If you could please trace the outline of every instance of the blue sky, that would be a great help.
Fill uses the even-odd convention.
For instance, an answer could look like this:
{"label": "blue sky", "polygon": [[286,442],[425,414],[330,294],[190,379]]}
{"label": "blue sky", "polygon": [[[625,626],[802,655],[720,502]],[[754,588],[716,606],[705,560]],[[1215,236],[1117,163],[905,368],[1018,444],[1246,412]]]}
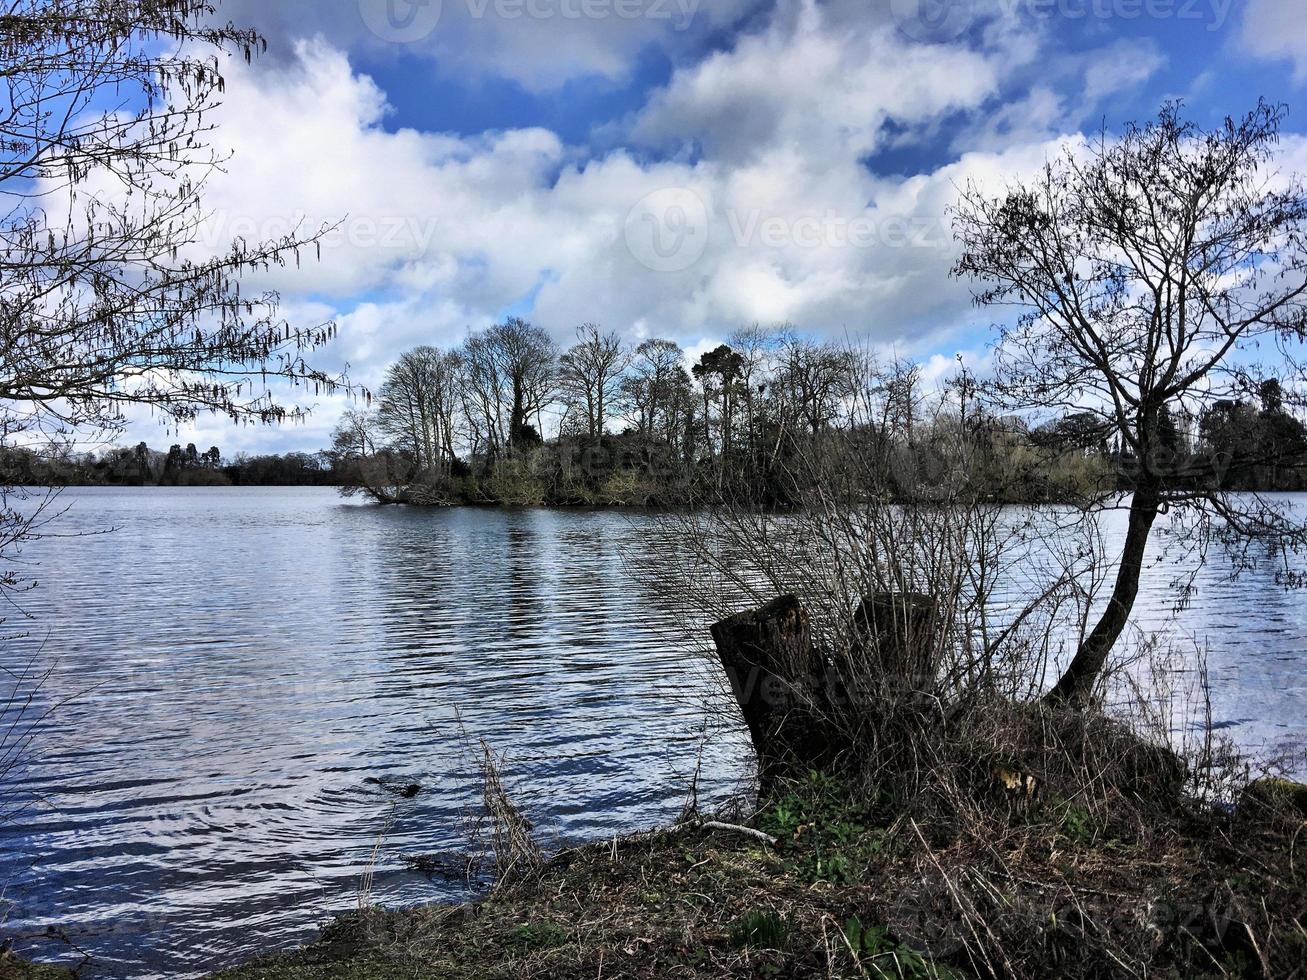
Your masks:
{"label": "blue sky", "polygon": [[[1193,119],[1209,124],[1250,109],[1260,96],[1290,106],[1282,166],[1307,172],[1307,28],[1299,0],[447,0],[226,0],[219,15],[262,30],[270,50],[250,67],[233,57],[216,140],[235,152],[227,173],[209,189],[211,245],[237,234],[272,234],[297,221],[342,223],[318,261],[268,275],[293,320],[337,319],[341,338],[319,361],[349,365],[357,380],[373,385],[394,355],[420,342],[449,346],[508,313],[530,317],[565,343],[583,321],[596,321],[632,340],[665,335],[698,352],[747,324],[788,322],[816,336],[851,337],[944,370],[957,352],[982,365],[991,317],[973,310],[967,286],[947,278],[954,256],[946,209],[968,179],[999,189],[1088,132],[1153,115],[1163,100],[1183,98]],[[304,427],[240,430],[206,418],[179,437],[221,446],[225,453],[320,448],[343,406],[327,398]],[[162,444],[174,439],[143,419],[128,436]]]}

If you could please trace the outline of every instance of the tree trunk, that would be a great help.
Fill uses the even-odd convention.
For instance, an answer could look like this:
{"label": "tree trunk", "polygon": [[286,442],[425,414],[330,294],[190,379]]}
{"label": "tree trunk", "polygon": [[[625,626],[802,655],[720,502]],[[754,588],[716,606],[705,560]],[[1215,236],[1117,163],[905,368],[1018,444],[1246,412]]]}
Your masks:
{"label": "tree trunk", "polygon": [[760,781],[764,795],[778,778],[801,775],[830,761],[831,748],[820,708],[826,701],[824,689],[824,660],[812,645],[808,615],[795,596],[787,594],[755,610],[734,615],[710,627],[724,669],[749,730],[758,761]]}
{"label": "tree trunk", "polygon": [[507,444],[507,453],[509,457],[514,456],[521,438],[521,431],[526,424],[525,420],[527,416],[525,402],[524,379],[515,375],[512,379],[512,393],[513,399],[509,423],[509,428]]}
{"label": "tree trunk", "polygon": [[[866,596],[854,615],[855,635],[864,655],[837,659],[837,666],[813,646],[808,615],[794,595],[783,596],[755,610],[733,615],[711,627],[717,651],[746,724],[757,756],[762,794],[766,795],[779,779],[801,777],[813,769],[828,769],[844,759],[873,712],[897,709],[923,693],[934,693],[940,652],[938,604],[929,596],[886,593]],[[842,676],[852,669],[860,676]]]}
{"label": "tree trunk", "polygon": [[[855,636],[865,655],[853,661],[870,667],[870,677],[885,686],[885,692],[898,694],[933,693],[938,675],[942,650],[939,634],[938,603],[931,597],[914,593],[875,593],[864,597],[854,615]],[[842,678],[843,682],[852,692],[864,678]]]}
{"label": "tree trunk", "polygon": [[1128,528],[1117,578],[1108,606],[1087,638],[1083,641],[1071,663],[1047,698],[1048,702],[1081,706],[1088,702],[1107,658],[1126,625],[1137,595],[1147,541],[1160,507],[1160,494],[1155,486],[1136,488],[1131,504]]}

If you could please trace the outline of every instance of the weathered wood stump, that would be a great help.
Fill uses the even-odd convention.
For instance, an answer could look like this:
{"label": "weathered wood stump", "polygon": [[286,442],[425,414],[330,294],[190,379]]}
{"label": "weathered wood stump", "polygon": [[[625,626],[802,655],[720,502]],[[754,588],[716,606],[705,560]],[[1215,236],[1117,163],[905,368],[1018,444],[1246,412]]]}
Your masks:
{"label": "weathered wood stump", "polygon": [[787,594],[755,610],[739,613],[715,624],[710,629],[731,688],[747,724],[758,760],[760,780],[764,791],[778,779],[823,767],[831,752],[822,711],[828,699],[824,688],[825,660],[811,643],[809,616],[795,596]]}
{"label": "weathered wood stump", "polygon": [[[938,604],[932,597],[916,593],[874,593],[864,597],[853,617],[856,649],[855,662],[864,667],[882,691],[899,693],[908,696],[933,693],[941,662],[940,626]],[[846,682],[852,687],[858,679],[846,678]]]}
{"label": "weathered wood stump", "polygon": [[832,657],[814,647],[808,614],[794,595],[783,596],[759,608],[723,619],[711,628],[718,654],[749,731],[758,761],[763,793],[778,780],[834,765],[858,740],[857,733],[888,711],[934,691],[938,664],[938,606],[930,597],[908,594],[878,594],[865,597],[854,615],[853,647]]}

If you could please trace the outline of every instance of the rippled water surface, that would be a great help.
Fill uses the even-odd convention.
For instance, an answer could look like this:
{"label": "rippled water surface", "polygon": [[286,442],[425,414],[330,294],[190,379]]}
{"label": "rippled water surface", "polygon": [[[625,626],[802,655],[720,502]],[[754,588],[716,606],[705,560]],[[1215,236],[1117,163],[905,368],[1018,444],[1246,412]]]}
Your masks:
{"label": "rippled water surface", "polygon": [[[479,787],[475,746],[482,737],[508,756],[506,775],[545,840],[578,841],[658,824],[679,812],[700,751],[701,695],[708,683],[667,600],[627,572],[623,552],[652,547],[646,517],[610,513],[379,508],[344,503],[329,489],[87,489],[66,492],[58,532],[116,530],[98,536],[47,538],[27,550],[41,587],[27,597],[30,638],[5,643],[4,667],[18,671],[35,652],[52,669],[24,716],[36,723],[27,767],[6,776],[5,794],[34,804],[0,832],[0,874],[10,933],[30,937],[53,925],[93,958],[85,976],[184,976],[308,938],[329,914],[357,903],[359,876],[382,834],[373,899],[392,904],[447,898],[452,888],[406,870],[401,855],[460,849],[466,840],[465,817]],[[1217,562],[1204,575],[1184,626],[1210,647],[1217,722],[1250,747],[1280,742],[1307,731],[1307,594],[1284,592],[1265,574],[1230,582]],[[739,733],[713,739],[703,759],[705,785],[718,796],[735,789],[745,773]],[[1167,619],[1171,600],[1159,583],[1170,571],[1152,568],[1138,612],[1145,623]],[[413,800],[400,800],[376,784],[378,778],[422,787]],[[56,942],[22,947],[75,963],[81,956]]]}
{"label": "rippled water surface", "polygon": [[[356,901],[359,876],[382,829],[386,830],[373,895],[395,904],[442,897],[442,887],[404,869],[399,856],[464,846],[464,815],[478,787],[472,742],[483,737],[507,756],[507,772],[546,838],[585,839],[656,823],[679,811],[698,752],[698,719],[685,692],[702,682],[668,610],[625,575],[621,554],[639,530],[621,515],[532,511],[386,509],[343,504],[331,489],[69,490],[59,532],[116,527],[104,536],[43,540],[29,550],[43,584],[29,599],[34,637],[57,663],[31,712],[50,711],[37,732],[22,788],[42,799],[2,836],[10,932],[33,933],[55,923],[96,959],[90,975],[179,975],[308,937],[323,917]],[[367,779],[392,778],[423,787],[416,799],[401,802]]]}

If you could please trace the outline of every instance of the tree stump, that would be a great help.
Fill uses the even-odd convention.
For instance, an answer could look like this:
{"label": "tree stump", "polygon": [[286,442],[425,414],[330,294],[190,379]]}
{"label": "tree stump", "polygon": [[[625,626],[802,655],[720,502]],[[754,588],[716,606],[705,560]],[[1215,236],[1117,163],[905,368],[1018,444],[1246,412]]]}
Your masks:
{"label": "tree stump", "polygon": [[830,700],[825,689],[825,660],[812,645],[808,615],[796,597],[787,594],[757,609],[729,617],[710,627],[717,651],[745,720],[758,760],[760,780],[764,794],[777,779],[801,775],[811,769],[823,767],[830,760],[831,748],[824,711]]}
{"label": "tree stump", "polygon": [[[883,685],[883,689],[908,696],[933,694],[940,666],[941,643],[938,604],[932,597],[916,593],[874,593],[864,597],[854,615],[854,634],[861,660],[869,675]],[[851,686],[861,679],[844,678],[845,683]]]}

